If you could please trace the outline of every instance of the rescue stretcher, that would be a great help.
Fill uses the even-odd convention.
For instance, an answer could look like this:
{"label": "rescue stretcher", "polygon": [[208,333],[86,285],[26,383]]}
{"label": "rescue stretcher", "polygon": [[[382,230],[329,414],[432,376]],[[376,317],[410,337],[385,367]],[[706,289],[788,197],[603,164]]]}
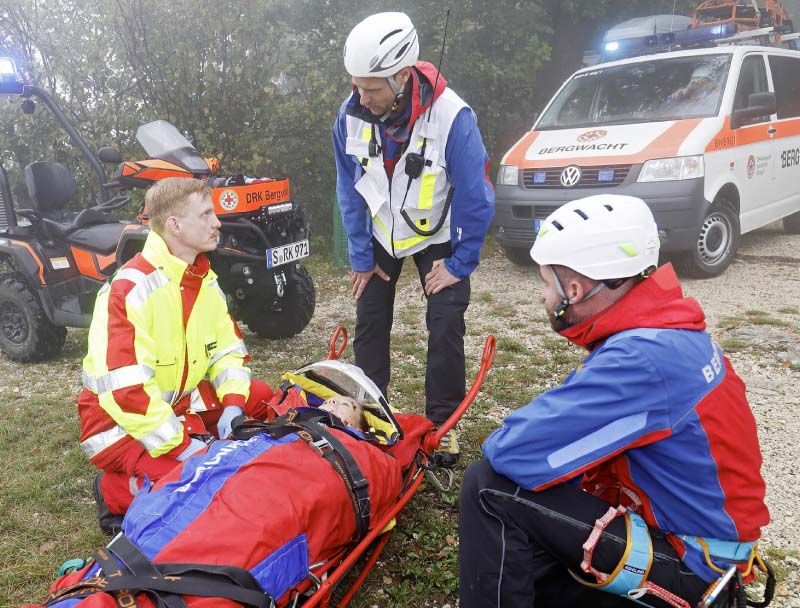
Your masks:
{"label": "rescue stretcher", "polygon": [[[401,491],[388,509],[383,509],[360,535],[360,539],[321,563],[309,564],[307,575],[302,582],[278,597],[269,596],[259,587],[263,597],[259,598],[246,588],[241,597],[254,599],[253,603],[242,600],[239,604],[263,607],[284,606],[311,608],[349,605],[378,561],[391,536],[397,517],[413,498],[426,476],[430,477],[438,487],[445,488],[452,483],[452,471],[444,472],[449,478],[444,484],[437,476],[431,456],[444,437],[459,421],[477,396],[494,359],[496,344],[494,336],[488,336],[485,342],[479,368],[464,399],[447,421],[437,428],[421,416],[403,415],[404,420],[412,419],[412,424],[403,428],[398,425],[392,410],[377,388],[357,367],[338,362],[347,345],[347,331],[339,325],[332,335],[326,360],[283,375],[284,388],[289,385],[306,400],[305,388],[316,382],[321,383],[322,391],[332,387],[340,394],[345,393],[354,398],[379,403],[379,416],[390,423],[390,433],[367,425],[368,431],[376,431],[372,443],[402,439],[394,444],[404,453],[396,457],[403,463]],[[138,548],[118,536],[106,548],[96,553],[94,565],[75,564],[80,570],[61,577],[53,585],[44,605],[60,608],[71,608],[88,596],[80,588],[88,586],[87,580],[101,579],[93,593],[117,589],[113,594],[117,606],[128,605],[137,595],[137,587],[121,590],[114,585],[113,577],[136,574],[130,564],[139,560],[137,569],[155,573],[161,580],[156,585],[156,591],[164,591],[157,585],[171,585],[172,572],[152,570],[162,564],[151,564]],[[290,427],[296,415],[291,399],[286,399],[284,404],[276,404],[275,411],[278,420],[287,420]],[[336,439],[327,434],[303,437],[304,432],[295,432],[312,447]],[[268,426],[263,423],[240,424],[239,432],[259,430],[257,425]],[[155,606],[181,606],[170,601],[162,602],[156,593],[156,600],[148,600]],[[188,584],[197,573],[192,570],[186,572],[184,589],[192,589]],[[239,570],[232,575],[247,578],[247,571]],[[116,573],[105,571],[117,569],[117,562],[124,568]],[[195,594],[184,590],[177,593],[191,596]],[[238,592],[234,589],[228,598],[233,599]],[[220,576],[219,568],[212,575]],[[231,572],[221,573],[230,578]],[[354,505],[358,500],[353,492]],[[83,578],[75,578],[82,571]]]}

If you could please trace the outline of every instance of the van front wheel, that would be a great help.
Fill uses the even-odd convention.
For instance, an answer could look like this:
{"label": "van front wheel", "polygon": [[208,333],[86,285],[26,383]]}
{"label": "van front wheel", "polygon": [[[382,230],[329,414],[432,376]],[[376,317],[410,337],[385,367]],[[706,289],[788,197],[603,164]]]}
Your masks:
{"label": "van front wheel", "polygon": [[708,278],[720,275],[731,263],[738,247],[740,236],[740,228],[738,214],[732,203],[726,199],[718,199],[709,210],[700,227],[695,245],[692,250],[682,255],[678,262],[678,267],[686,275],[698,278]]}
{"label": "van front wheel", "polygon": [[788,234],[800,234],[800,211],[783,218],[783,223],[784,231]]}

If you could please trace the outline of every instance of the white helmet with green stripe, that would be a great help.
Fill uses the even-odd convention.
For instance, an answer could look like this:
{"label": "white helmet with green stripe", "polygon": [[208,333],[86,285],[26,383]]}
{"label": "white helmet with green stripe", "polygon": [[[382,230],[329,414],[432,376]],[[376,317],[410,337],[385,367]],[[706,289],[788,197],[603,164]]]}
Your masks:
{"label": "white helmet with green stripe", "polygon": [[561,265],[569,268],[585,276],[598,281],[636,276],[651,267],[657,266],[660,245],[657,226],[650,210],[643,200],[630,196],[601,194],[573,201],[560,207],[543,221],[530,253],[533,260],[541,266]]}

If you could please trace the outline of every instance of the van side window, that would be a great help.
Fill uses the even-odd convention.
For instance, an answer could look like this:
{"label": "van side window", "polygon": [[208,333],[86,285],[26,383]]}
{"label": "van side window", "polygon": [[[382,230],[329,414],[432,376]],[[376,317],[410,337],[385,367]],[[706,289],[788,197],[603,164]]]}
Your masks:
{"label": "van side window", "polygon": [[[734,100],[733,109],[734,111],[748,107],[749,103],[749,96],[754,93],[763,93],[769,91],[768,87],[766,70],[763,55],[749,55],[744,58],[741,69]],[[743,124],[752,124],[770,119],[768,117],[757,117],[750,120]]]}
{"label": "van side window", "polygon": [[778,120],[793,117],[800,117],[800,59],[786,56],[770,55],[769,60],[776,95]]}

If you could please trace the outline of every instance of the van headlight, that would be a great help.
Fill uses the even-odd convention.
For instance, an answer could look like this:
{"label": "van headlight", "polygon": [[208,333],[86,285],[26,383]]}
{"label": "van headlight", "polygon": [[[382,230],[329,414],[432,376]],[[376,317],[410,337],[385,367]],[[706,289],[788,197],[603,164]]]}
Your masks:
{"label": "van headlight", "polygon": [[502,185],[517,186],[519,183],[519,170],[517,166],[501,165],[498,173],[497,182],[498,185]]}
{"label": "van headlight", "polygon": [[654,182],[692,179],[704,177],[704,164],[703,155],[697,155],[695,156],[689,156],[669,158],[655,159],[645,162],[637,180],[639,182]]}

